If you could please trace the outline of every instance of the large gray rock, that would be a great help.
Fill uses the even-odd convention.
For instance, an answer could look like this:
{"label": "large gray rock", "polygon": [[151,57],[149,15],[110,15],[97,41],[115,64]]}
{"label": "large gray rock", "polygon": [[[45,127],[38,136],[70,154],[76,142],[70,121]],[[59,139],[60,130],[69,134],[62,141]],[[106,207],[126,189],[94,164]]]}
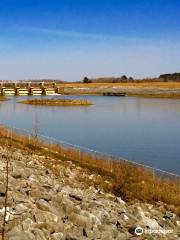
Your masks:
{"label": "large gray rock", "polygon": [[34,229],[31,231],[34,235],[36,240],[47,240],[46,236],[45,236],[44,232],[39,229]]}
{"label": "large gray rock", "polygon": [[63,233],[59,232],[57,233],[53,233],[51,236],[51,240],[64,240],[65,239],[65,235]]}
{"label": "large gray rock", "polygon": [[36,204],[39,209],[45,211],[50,211],[51,213],[52,209],[51,211],[52,207],[48,202],[43,199],[39,199],[41,200],[38,200]]}
{"label": "large gray rock", "polygon": [[65,197],[64,196],[61,204],[63,209],[67,215],[68,215],[74,212],[75,210],[75,204],[69,199]]}
{"label": "large gray rock", "polygon": [[25,219],[22,223],[22,227],[23,231],[29,231],[34,227],[34,223],[32,219],[29,218]]}
{"label": "large gray rock", "polygon": [[77,227],[78,226],[85,228],[91,228],[93,224],[92,223],[90,219],[91,218],[85,217],[85,216],[74,213],[73,213],[69,215],[69,220],[74,223]]}
{"label": "large gray rock", "polygon": [[36,240],[36,239],[33,233],[29,232],[26,232],[13,230],[9,232],[7,236],[7,239],[10,240]]}
{"label": "large gray rock", "polygon": [[36,210],[34,214],[34,217],[37,223],[39,222],[40,223],[48,223],[57,224],[59,219],[58,216],[50,212],[38,210]]}

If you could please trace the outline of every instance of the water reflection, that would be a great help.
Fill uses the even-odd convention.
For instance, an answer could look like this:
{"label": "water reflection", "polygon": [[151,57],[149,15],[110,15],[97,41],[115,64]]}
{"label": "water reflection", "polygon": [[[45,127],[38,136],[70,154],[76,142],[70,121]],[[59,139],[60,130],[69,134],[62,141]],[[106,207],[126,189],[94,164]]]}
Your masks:
{"label": "water reflection", "polygon": [[[180,100],[162,99],[152,99],[129,97],[111,97],[87,96],[86,98],[92,101],[95,105],[88,107],[48,107],[24,105],[17,103],[19,101],[28,97],[15,97],[6,102],[0,103],[0,122],[9,125],[29,130],[32,130],[37,118],[39,123],[41,133],[50,136],[76,144],[130,159],[173,172],[180,173],[180,150],[179,146],[180,138]],[[84,98],[84,96],[74,96],[74,98]]]}

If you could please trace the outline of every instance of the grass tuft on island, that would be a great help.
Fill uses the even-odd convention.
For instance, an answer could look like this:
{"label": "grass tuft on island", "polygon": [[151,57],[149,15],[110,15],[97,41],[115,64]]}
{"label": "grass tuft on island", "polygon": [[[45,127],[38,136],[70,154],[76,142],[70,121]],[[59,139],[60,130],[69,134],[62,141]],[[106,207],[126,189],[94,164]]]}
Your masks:
{"label": "grass tuft on island", "polygon": [[3,101],[7,101],[9,99],[3,96],[0,96],[0,102]]}
{"label": "grass tuft on island", "polygon": [[25,100],[20,102],[20,103],[25,104],[35,105],[52,106],[87,106],[94,105],[91,102],[85,99],[31,99],[29,100]]}

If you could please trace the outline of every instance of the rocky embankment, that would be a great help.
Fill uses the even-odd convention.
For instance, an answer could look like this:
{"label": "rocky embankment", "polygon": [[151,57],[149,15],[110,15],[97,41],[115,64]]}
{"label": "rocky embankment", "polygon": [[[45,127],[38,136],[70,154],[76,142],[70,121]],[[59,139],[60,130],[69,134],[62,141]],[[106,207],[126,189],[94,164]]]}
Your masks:
{"label": "rocky embankment", "polygon": [[101,176],[93,174],[89,174],[87,170],[75,165],[71,162],[62,162],[49,157],[34,153],[24,150],[10,149],[3,146],[0,150],[0,225],[2,229],[4,206],[6,163],[7,157],[9,160],[9,180],[8,203],[8,210],[6,218],[6,239],[13,240],[78,240],[95,239],[109,240],[114,239],[118,240],[133,239],[140,239],[133,231],[137,226],[141,226],[145,232],[141,235],[141,239],[166,239],[171,240],[179,239],[180,235],[180,220],[176,215],[169,211],[166,205],[160,202],[156,203],[155,205],[139,203],[128,204],[121,199],[110,193],[105,193],[99,184]]}

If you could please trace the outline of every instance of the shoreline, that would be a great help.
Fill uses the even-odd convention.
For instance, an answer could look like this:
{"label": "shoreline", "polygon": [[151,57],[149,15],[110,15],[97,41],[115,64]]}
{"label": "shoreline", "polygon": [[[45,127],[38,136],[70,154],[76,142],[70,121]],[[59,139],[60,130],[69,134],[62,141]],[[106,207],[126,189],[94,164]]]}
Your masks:
{"label": "shoreline", "polygon": [[[159,98],[176,99],[180,99],[180,82],[140,82],[118,83],[77,83],[79,82],[74,83],[70,83],[66,82],[68,83],[59,83],[55,85],[57,87],[54,89],[56,92],[56,94],[67,95],[106,95],[107,93],[111,93],[115,95],[122,94],[122,95],[138,97],[153,98]],[[52,88],[49,83],[45,83],[44,85],[44,89]],[[8,86],[7,89],[8,91]]]}
{"label": "shoreline", "polygon": [[[171,94],[167,93],[163,94],[152,94],[141,92],[143,93],[133,93],[121,92],[126,96],[113,96],[116,97],[136,97],[147,98],[152,99],[150,98],[159,99],[172,99],[177,100],[175,99],[180,99],[180,93],[174,95],[173,93]],[[69,91],[61,95],[69,96],[67,95],[72,95],[76,96],[80,95],[81,96],[104,96],[104,91],[103,93],[87,92],[77,92],[79,91],[75,92],[73,91],[71,92]],[[111,92],[114,93],[116,92]],[[110,96],[105,96],[108,97]]]}
{"label": "shoreline", "polygon": [[[21,239],[61,240],[72,239],[78,240],[105,239],[117,240],[122,239],[133,239],[138,237],[135,233],[136,226],[141,226],[144,231],[143,236],[146,239],[151,239],[154,230],[153,240],[163,240],[165,235],[170,239],[176,239],[179,235],[179,225],[180,219],[177,215],[173,213],[173,208],[161,202],[157,202],[153,204],[149,204],[136,201],[128,203],[102,187],[102,183],[111,184],[108,179],[102,178],[104,177],[83,168],[70,161],[66,161],[58,160],[51,156],[45,155],[40,152],[29,151],[28,149],[21,149],[14,146],[9,146],[0,144],[0,167],[4,170],[1,175],[0,184],[5,176],[5,166],[7,157],[11,156],[9,176],[8,193],[8,214],[6,215],[5,234],[6,239],[10,240]],[[1,187],[0,210],[4,209],[3,208],[4,193]],[[2,227],[0,227],[0,234],[1,236]],[[0,211],[0,218],[2,213]]]}
{"label": "shoreline", "polygon": [[137,83],[72,83],[60,84],[58,85],[61,90],[60,91],[61,94],[74,95],[102,95],[109,92],[114,93],[122,93],[126,95],[127,96],[144,97],[149,98],[165,98],[180,99],[180,82],[150,82],[142,83],[144,82],[141,82]]}
{"label": "shoreline", "polygon": [[84,88],[76,87],[70,87],[64,88],[62,93],[60,94],[75,95],[103,95],[107,93],[113,93],[115,94],[120,93],[125,95],[126,96],[142,97],[149,98],[166,98],[171,99],[169,98],[176,99],[180,99],[180,88],[170,89],[172,88],[161,88],[145,87],[131,86],[123,87],[125,86],[110,87],[104,86],[106,87],[99,86],[93,87],[89,87],[87,84]]}
{"label": "shoreline", "polygon": [[[26,136],[15,135],[10,130],[5,138],[5,131],[1,127],[0,150],[0,168],[3,169],[0,180],[0,210],[3,210],[4,191],[2,187],[2,182],[5,177],[5,168],[7,159],[9,159],[9,167],[8,206],[9,212],[7,218],[5,232],[8,240],[15,240],[17,236],[21,239],[35,239],[31,236],[39,236],[39,239],[51,239],[49,240],[66,239],[87,240],[99,238],[116,240],[123,239],[130,239],[136,237],[135,230],[136,226],[141,226],[144,230],[143,237],[148,239],[152,237],[151,231],[159,231],[159,233],[153,235],[153,239],[158,240],[164,239],[164,232],[171,239],[175,239],[179,236],[180,212],[174,205],[161,202],[156,199],[152,202],[147,200],[139,199],[124,200],[123,192],[120,194],[111,191],[114,183],[114,177],[111,171],[111,174],[94,167],[92,164],[88,165],[84,161],[80,162],[74,159],[71,151],[71,158],[68,157],[68,152],[59,154],[57,150],[57,146],[47,145],[42,148],[42,142],[40,147],[36,139],[32,137],[33,142],[26,142]],[[130,194],[134,194],[133,189],[142,197],[145,192],[141,191],[143,187],[148,182],[140,183],[146,175],[142,168],[134,172],[134,166],[126,166],[120,176],[126,180],[125,186],[128,190]],[[162,181],[159,186],[155,185],[164,196],[169,194],[168,183],[164,192]],[[135,173],[140,182],[131,184],[128,183]],[[128,170],[129,177],[123,173]],[[151,194],[156,190],[153,187]],[[121,184],[120,188],[124,188]]]}
{"label": "shoreline", "polygon": [[[54,157],[61,160],[66,161],[71,161],[79,166],[83,167],[97,173],[110,179],[112,184],[111,191],[118,196],[123,196],[124,200],[132,201],[137,200],[150,202],[154,202],[154,198],[159,201],[163,201],[169,204],[174,204],[180,212],[180,204],[179,191],[180,187],[179,182],[180,176],[173,174],[169,175],[169,177],[162,178],[154,173],[151,168],[148,169],[138,164],[128,161],[122,160],[118,162],[113,161],[105,158],[104,156],[91,154],[79,149],[72,146],[62,145],[55,143],[50,142],[46,139],[37,137],[37,135],[26,135],[19,132],[14,131],[1,125],[0,128],[0,132],[1,142],[4,138],[4,141],[9,141],[13,144],[18,144],[23,148],[27,148],[34,151],[39,151],[44,154],[49,154]],[[169,195],[164,195],[168,188]],[[142,197],[137,193],[141,191]],[[140,184],[144,181],[145,185]],[[171,178],[174,176],[174,179]],[[160,188],[159,190],[158,185]]]}

